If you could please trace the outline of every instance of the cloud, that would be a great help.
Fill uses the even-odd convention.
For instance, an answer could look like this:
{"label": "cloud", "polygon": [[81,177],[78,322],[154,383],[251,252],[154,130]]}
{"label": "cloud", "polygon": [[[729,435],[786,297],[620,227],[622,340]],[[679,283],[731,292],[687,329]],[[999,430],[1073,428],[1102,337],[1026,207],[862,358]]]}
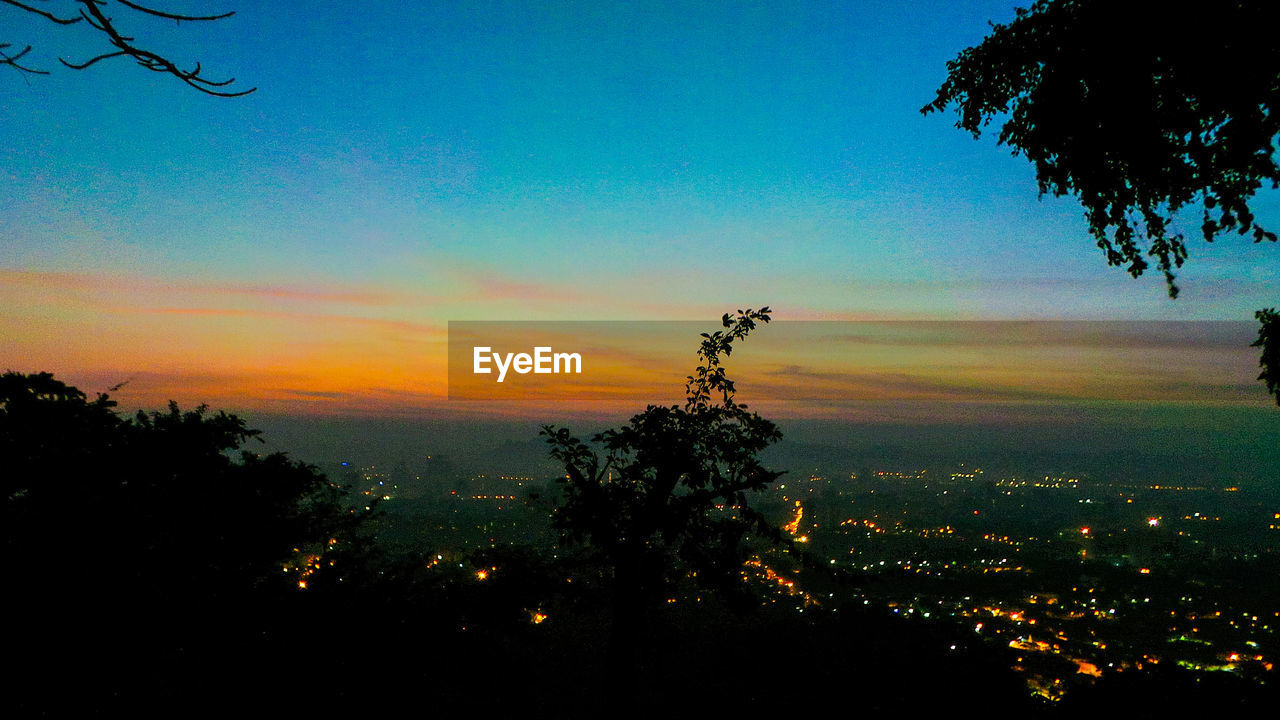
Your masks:
{"label": "cloud", "polygon": [[447,336],[447,329],[438,323],[423,323],[377,318],[352,316],[335,314],[302,313],[279,311],[214,308],[176,308],[172,307],[150,308],[131,308],[125,307],[118,310],[126,312],[151,313],[165,315],[177,315],[274,319],[297,321],[303,323],[349,323],[393,330],[419,335],[425,335],[435,338],[443,338]]}
{"label": "cloud", "polygon": [[105,290],[124,293],[161,293],[173,295],[202,295],[258,298],[270,300],[292,300],[321,303],[335,303],[377,306],[390,305],[409,300],[412,296],[398,293],[288,284],[276,285],[245,284],[232,282],[220,283],[194,283],[180,280],[156,278],[147,276],[19,270],[0,268],[0,283],[39,288],[74,290]]}
{"label": "cloud", "polygon": [[903,373],[818,370],[795,365],[789,365],[764,371],[765,376],[795,381],[755,389],[752,394],[765,399],[823,399],[835,402],[844,401],[898,399],[998,402],[1057,401],[1071,397],[1068,393],[989,384],[977,384],[974,378],[963,378],[956,382],[951,382]]}
{"label": "cloud", "polygon": [[976,348],[1081,348],[1143,350],[1233,350],[1249,346],[1257,332],[1253,323],[1230,321],[1013,321],[892,320],[875,319],[862,321],[798,321],[794,324],[782,320],[779,326],[808,336],[810,341],[872,346]]}
{"label": "cloud", "polygon": [[353,397],[353,394],[349,392],[327,391],[315,391],[292,388],[283,388],[276,391],[284,395],[295,396],[306,398],[316,398],[333,400],[340,399],[349,399]]}

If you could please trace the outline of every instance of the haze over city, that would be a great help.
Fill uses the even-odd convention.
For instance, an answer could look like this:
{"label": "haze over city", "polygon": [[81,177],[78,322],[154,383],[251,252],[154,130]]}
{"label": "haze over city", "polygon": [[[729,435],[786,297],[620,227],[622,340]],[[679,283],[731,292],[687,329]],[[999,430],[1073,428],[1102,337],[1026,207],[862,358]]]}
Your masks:
{"label": "haze over city", "polygon": [[[0,226],[0,458],[19,478],[6,487],[6,551],[60,642],[94,638],[78,678],[109,659],[116,631],[89,618],[56,626],[78,587],[54,567],[111,537],[120,554],[83,572],[86,593],[122,584],[117,609],[147,629],[126,663],[96,679],[83,708],[128,707],[149,697],[187,699],[213,688],[263,689],[225,674],[229,659],[327,657],[344,677],[392,645],[386,635],[305,636],[301,620],[326,621],[325,603],[400,629],[407,638],[528,675],[498,700],[536,715],[590,714],[652,681],[654,707],[671,697],[714,708],[703,690],[659,681],[662,651],[698,667],[727,667],[760,637],[774,655],[802,648],[788,678],[805,679],[813,656],[881,691],[872,708],[896,708],[920,673],[1006,710],[1142,700],[1184,681],[1273,696],[1280,512],[1280,412],[1260,373],[1260,349],[1279,280],[1274,243],[1233,231],[1204,243],[1214,199],[1171,212],[1170,230],[1188,236],[1175,299],[1156,264],[1138,274],[1092,231],[1080,196],[1054,193],[1029,159],[996,142],[1007,107],[976,140],[951,108],[927,114],[957,55],[1023,15],[1006,2],[455,2],[432,4],[187,3],[159,12],[125,2],[0,2],[2,176],[8,184]],[[437,659],[393,663],[390,688],[443,677],[442,708],[460,707],[490,679]],[[515,352],[489,357],[502,374],[464,377],[483,349],[534,353],[552,347],[581,370],[561,379],[507,370]],[[31,679],[65,667],[36,622],[24,633]],[[1280,193],[1266,182],[1249,203],[1260,228],[1280,226]],[[237,608],[204,629],[182,625],[187,602],[221,605]],[[546,677],[583,670],[600,682],[557,700]],[[151,624],[134,599],[163,591],[173,625]],[[1051,0],[1037,12],[1093,12],[1104,3]],[[174,59],[173,68],[130,56],[130,41]],[[1247,45],[1280,68],[1274,40]],[[45,695],[29,691],[19,709],[43,713]],[[1273,14],[1263,3],[1239,2],[1230,12]]]}

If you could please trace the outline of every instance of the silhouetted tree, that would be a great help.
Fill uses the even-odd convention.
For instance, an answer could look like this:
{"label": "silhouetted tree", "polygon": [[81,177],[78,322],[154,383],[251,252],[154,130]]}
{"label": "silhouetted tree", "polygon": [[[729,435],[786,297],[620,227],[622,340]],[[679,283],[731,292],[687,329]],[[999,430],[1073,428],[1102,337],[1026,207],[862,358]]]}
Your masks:
{"label": "silhouetted tree", "polygon": [[[10,372],[0,377],[0,455],[5,465],[4,535],[6,555],[50,590],[91,577],[121,589],[131,587],[149,592],[197,591],[205,597],[247,592],[263,583],[279,582],[283,564],[308,545],[323,545],[356,526],[356,513],[342,506],[342,491],[313,468],[276,453],[263,456],[240,448],[259,433],[231,414],[209,412],[205,406],[183,412],[172,402],[167,410],[120,418],[106,394],[89,401],[84,393],[44,373],[29,375]],[[85,567],[73,575],[40,570],[61,565],[62,558],[109,547],[112,563]]]}
{"label": "silhouetted tree", "polygon": [[3,479],[0,569],[13,622],[6,642],[11,652],[24,659],[22,684],[38,687],[48,681],[55,688],[72,676],[90,699],[94,693],[143,692],[153,674],[170,673],[172,664],[192,657],[219,667],[234,655],[232,639],[258,638],[275,600],[296,596],[306,576],[343,571],[328,564],[358,536],[365,513],[346,507],[342,491],[314,468],[277,453],[260,455],[242,447],[259,434],[238,417],[202,407],[184,412],[171,403],[168,410],[120,417],[106,394],[93,399],[47,374],[8,373],[0,376],[0,475]]}
{"label": "silhouetted tree", "polygon": [[1280,404],[1280,314],[1274,308],[1256,311],[1255,315],[1261,325],[1258,338],[1251,346],[1263,348],[1260,363],[1263,369],[1258,379],[1265,382],[1270,392],[1277,397]]}
{"label": "silhouetted tree", "polygon": [[774,424],[735,401],[735,384],[727,378],[721,359],[731,354],[733,343],[746,337],[759,323],[769,322],[769,307],[723,315],[723,330],[705,334],[698,355],[702,362],[687,381],[685,406],[651,406],[618,429],[609,429],[590,438],[600,451],[572,436],[567,429],[545,426],[542,432],[551,448],[550,454],[565,465],[564,496],[554,521],[571,541],[585,543],[599,551],[612,571],[614,606],[614,647],[624,667],[633,662],[651,610],[663,602],[673,584],[691,576],[704,586],[742,587],[741,570],[748,553],[744,541],[750,533],[776,538],[781,534],[748,505],[748,494],[761,490],[782,473],[764,468],[756,455],[782,436]]}
{"label": "silhouetted tree", "polygon": [[[112,16],[109,0],[66,0],[61,7],[49,10],[37,5],[39,1],[0,0],[0,3],[43,18],[59,26],[87,25],[103,35],[112,49],[80,62],[73,62],[60,58],[64,66],[78,70],[87,68],[103,60],[120,57],[129,57],[148,70],[171,75],[203,93],[223,97],[235,97],[252,93],[256,88],[234,92],[223,89],[234,83],[234,78],[216,81],[203,76],[200,62],[195,62],[190,70],[182,70],[170,59],[159,53],[139,46],[133,35],[124,35],[117,27],[117,19]],[[113,0],[117,8],[132,19],[145,17],[178,23],[185,22],[207,22],[231,17],[234,12],[206,15],[191,15],[154,8],[127,0]],[[44,74],[49,72],[29,66],[23,59],[33,49],[28,45],[19,50],[10,51],[12,43],[0,43],[0,65],[7,65],[25,73]]]}
{"label": "silhouetted tree", "polygon": [[[955,103],[959,117],[956,126],[977,136],[994,118],[1004,118],[998,140],[1034,163],[1041,194],[1074,195],[1084,206],[1089,229],[1111,266],[1125,266],[1133,277],[1141,276],[1153,258],[1174,298],[1178,293],[1174,272],[1187,258],[1185,239],[1175,220],[1188,210],[1199,210],[1199,232],[1207,242],[1229,231],[1252,236],[1254,242],[1276,241],[1276,235],[1258,223],[1250,203],[1264,183],[1280,188],[1280,165],[1276,164],[1274,140],[1280,130],[1280,5],[1270,0],[1240,0],[1175,10],[1166,3],[1095,0],[1038,0],[1007,25],[994,25],[989,36],[948,63],[948,77],[922,113],[939,112]],[[1276,316],[1273,310],[1259,311],[1262,379],[1279,402]]]}

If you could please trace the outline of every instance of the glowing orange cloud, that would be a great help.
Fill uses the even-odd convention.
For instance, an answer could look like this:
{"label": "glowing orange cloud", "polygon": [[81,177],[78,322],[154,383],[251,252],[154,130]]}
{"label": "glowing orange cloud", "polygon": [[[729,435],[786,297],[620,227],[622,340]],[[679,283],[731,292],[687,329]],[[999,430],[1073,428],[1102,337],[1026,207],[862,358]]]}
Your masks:
{"label": "glowing orange cloud", "polygon": [[[686,377],[696,364],[697,332],[715,330],[723,305],[673,336],[635,334],[597,327],[577,336],[567,326],[564,340],[612,369],[573,386],[509,388],[505,403],[447,401],[446,325],[459,315],[494,318],[538,304],[561,307],[563,317],[583,307],[621,317],[662,317],[658,309],[588,289],[570,289],[482,273],[457,275],[450,291],[431,295],[390,285],[374,289],[359,285],[258,285],[204,281],[196,283],[145,277],[0,269],[0,354],[9,370],[50,371],[92,392],[132,379],[117,395],[132,407],[157,407],[172,399],[183,403],[313,414],[388,414],[443,407],[481,414],[519,414],[544,405],[570,411],[635,411],[649,402],[680,402]],[[727,362],[744,401],[763,411],[799,417],[847,416],[894,404],[922,408],[1038,407],[1075,402],[1246,404],[1258,401],[1249,325],[1230,323],[781,322],[757,331]],[[672,317],[684,317],[690,310],[671,307]]]}

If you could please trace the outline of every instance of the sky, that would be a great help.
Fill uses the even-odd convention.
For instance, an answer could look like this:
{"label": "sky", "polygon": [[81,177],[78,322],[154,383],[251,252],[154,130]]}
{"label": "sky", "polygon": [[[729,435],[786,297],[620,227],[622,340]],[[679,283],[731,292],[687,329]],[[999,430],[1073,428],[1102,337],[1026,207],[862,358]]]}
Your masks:
{"label": "sky", "polygon": [[[105,50],[91,28],[58,25],[2,7],[4,41],[33,47],[26,61],[51,75],[0,74],[6,101],[0,109],[0,174],[9,186],[0,207],[0,365],[24,372],[48,370],[92,393],[129,381],[114,394],[125,407],[158,407],[169,399],[271,416],[435,417],[462,409],[445,398],[448,321],[708,320],[740,307],[772,306],[775,320],[1004,320],[1249,321],[1257,308],[1275,305],[1276,255],[1242,238],[1192,244],[1175,302],[1157,275],[1136,280],[1106,264],[1072,198],[1038,197],[1032,167],[987,136],[975,141],[947,115],[922,115],[956,54],[1014,15],[1010,2],[722,2],[248,3],[182,3],[181,7],[237,11],[225,21],[174,25],[116,10],[117,22],[142,44],[255,93],[236,99],[213,98],[118,58],[72,72],[56,59],[83,60]],[[1257,360],[1224,350],[1232,363],[1214,387],[1252,384]],[[1102,371],[1120,388],[1151,364],[1132,358]],[[1217,389],[1178,394],[1181,403],[1222,404]],[[1233,404],[1267,409],[1260,389],[1255,397],[1231,391]],[[1274,194],[1261,200],[1260,221],[1279,209]],[[1157,361],[1192,368],[1164,383],[1191,381],[1200,365]],[[1071,396],[1095,402],[1096,389]]]}

